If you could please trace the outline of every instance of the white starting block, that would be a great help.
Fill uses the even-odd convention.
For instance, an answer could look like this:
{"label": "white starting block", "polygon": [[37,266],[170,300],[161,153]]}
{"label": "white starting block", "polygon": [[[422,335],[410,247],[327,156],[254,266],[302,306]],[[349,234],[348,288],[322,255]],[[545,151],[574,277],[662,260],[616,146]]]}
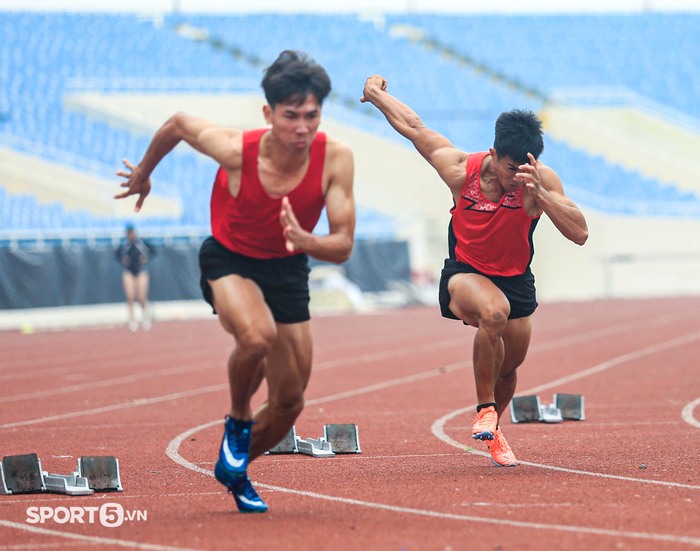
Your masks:
{"label": "white starting block", "polygon": [[553,403],[546,405],[541,404],[539,396],[528,396],[514,397],[511,402],[510,406],[511,422],[516,423],[536,422],[558,423],[564,420],[581,420],[585,419],[584,410],[584,400],[582,395],[560,393],[553,396]]}
{"label": "white starting block", "polygon": [[325,457],[340,454],[352,454],[361,453],[358,427],[354,424],[326,424],[323,430],[323,436],[317,439],[311,438],[303,439],[297,435],[295,426],[293,426],[283,440],[274,447],[268,450],[267,454],[289,454],[300,453],[316,457]]}
{"label": "white starting block", "polygon": [[89,487],[87,477],[81,477],[77,471],[67,475],[50,474],[46,472],[43,473],[44,483],[48,492],[58,493],[70,495],[90,495],[94,493],[93,489]]}
{"label": "white starting block", "polygon": [[332,449],[331,444],[322,437],[317,439],[311,438],[303,439],[297,437],[296,445],[299,453],[316,457],[327,457],[335,455]]}
{"label": "white starting block", "polygon": [[551,403],[550,405],[540,405],[540,421],[548,423],[555,423],[562,422],[563,420],[562,414],[560,409]]}

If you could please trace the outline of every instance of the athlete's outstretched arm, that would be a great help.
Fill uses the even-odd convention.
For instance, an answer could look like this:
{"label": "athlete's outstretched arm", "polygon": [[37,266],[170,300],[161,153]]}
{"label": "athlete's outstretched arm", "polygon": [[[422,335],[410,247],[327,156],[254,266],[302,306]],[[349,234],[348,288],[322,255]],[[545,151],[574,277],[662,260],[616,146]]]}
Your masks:
{"label": "athlete's outstretched arm", "polygon": [[417,151],[433,166],[443,180],[452,189],[460,190],[464,180],[464,163],[468,154],[455,148],[447,138],[426,126],[415,112],[408,106],[387,92],[387,81],[380,75],[369,76],[364,86],[361,102],[369,102],[382,112],[391,126],[400,134],[412,142]]}
{"label": "athlete's outstretched arm", "polygon": [[198,151],[216,160],[219,164],[231,166],[237,162],[235,153],[237,140],[243,134],[240,130],[221,128],[206,120],[180,112],[171,117],[157,130],[152,139],[143,158],[138,165],[133,165],[126,159],[122,160],[129,172],[121,170],[115,174],[127,179],[119,185],[126,190],[119,194],[115,195],[114,199],[121,199],[133,195],[139,196],[135,206],[135,211],[139,211],[151,189],[150,175],[164,157],[174,149],[182,140]]}

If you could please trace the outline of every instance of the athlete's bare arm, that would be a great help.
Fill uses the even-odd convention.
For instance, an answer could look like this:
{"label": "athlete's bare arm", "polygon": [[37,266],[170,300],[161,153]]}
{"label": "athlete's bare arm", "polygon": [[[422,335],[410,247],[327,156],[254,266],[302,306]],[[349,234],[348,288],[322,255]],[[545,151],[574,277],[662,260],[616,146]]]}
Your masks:
{"label": "athlete's bare arm", "polygon": [[411,141],[417,150],[435,169],[443,181],[449,186],[453,193],[459,193],[464,182],[466,170],[465,164],[468,154],[455,148],[447,138],[426,126],[415,112],[405,104],[387,92],[387,81],[380,75],[369,76],[365,84],[361,102],[369,102],[379,109],[394,129],[400,134]]}
{"label": "athlete's bare arm", "polygon": [[528,153],[530,163],[519,166],[520,171],[514,176],[523,178],[524,184],[524,202],[533,201],[539,210],[544,213],[550,218],[557,229],[568,239],[579,245],[583,245],[588,237],[588,229],[584,215],[573,201],[565,195],[563,185],[556,172],[536,159]]}
{"label": "athlete's bare arm", "polygon": [[180,142],[184,141],[196,150],[210,157],[230,171],[241,166],[242,130],[220,127],[207,120],[180,112],[171,117],[156,131],[142,160],[138,165],[132,165],[126,158],[122,161],[129,171],[117,171],[117,175],[127,179],[119,185],[126,191],[114,196],[117,200],[133,195],[139,196],[135,206],[136,212],[140,210],[151,189],[150,175],[163,158]]}
{"label": "athlete's bare arm", "polygon": [[317,259],[340,264],[349,258],[354,244],[355,208],[353,191],[354,163],[352,151],[348,146],[329,138],[326,147],[326,165],[329,179],[325,195],[325,203],[329,226],[329,235],[317,235],[303,230],[298,223],[288,199],[284,198],[280,219],[286,241],[287,248],[290,252],[295,250],[302,251]]}

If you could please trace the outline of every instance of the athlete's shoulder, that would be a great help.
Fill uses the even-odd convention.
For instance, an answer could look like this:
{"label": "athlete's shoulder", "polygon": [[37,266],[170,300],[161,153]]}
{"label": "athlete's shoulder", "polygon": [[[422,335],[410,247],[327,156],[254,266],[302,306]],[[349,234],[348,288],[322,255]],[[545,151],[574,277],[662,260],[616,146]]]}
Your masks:
{"label": "athlete's shoulder", "polygon": [[326,146],[327,156],[338,158],[346,158],[353,159],[353,153],[352,149],[348,144],[326,134]]}

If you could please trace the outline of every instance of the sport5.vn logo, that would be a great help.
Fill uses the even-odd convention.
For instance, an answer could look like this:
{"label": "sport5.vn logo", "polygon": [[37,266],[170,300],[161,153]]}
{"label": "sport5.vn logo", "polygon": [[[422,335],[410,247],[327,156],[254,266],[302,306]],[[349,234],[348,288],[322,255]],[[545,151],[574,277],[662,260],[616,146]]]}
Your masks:
{"label": "sport5.vn logo", "polygon": [[147,511],[133,510],[125,511],[122,505],[117,503],[105,503],[100,506],[72,506],[68,507],[60,506],[56,507],[38,506],[27,507],[27,517],[26,522],[32,524],[42,524],[51,521],[57,524],[92,524],[99,522],[103,527],[114,528],[119,527],[126,521],[147,521]]}

